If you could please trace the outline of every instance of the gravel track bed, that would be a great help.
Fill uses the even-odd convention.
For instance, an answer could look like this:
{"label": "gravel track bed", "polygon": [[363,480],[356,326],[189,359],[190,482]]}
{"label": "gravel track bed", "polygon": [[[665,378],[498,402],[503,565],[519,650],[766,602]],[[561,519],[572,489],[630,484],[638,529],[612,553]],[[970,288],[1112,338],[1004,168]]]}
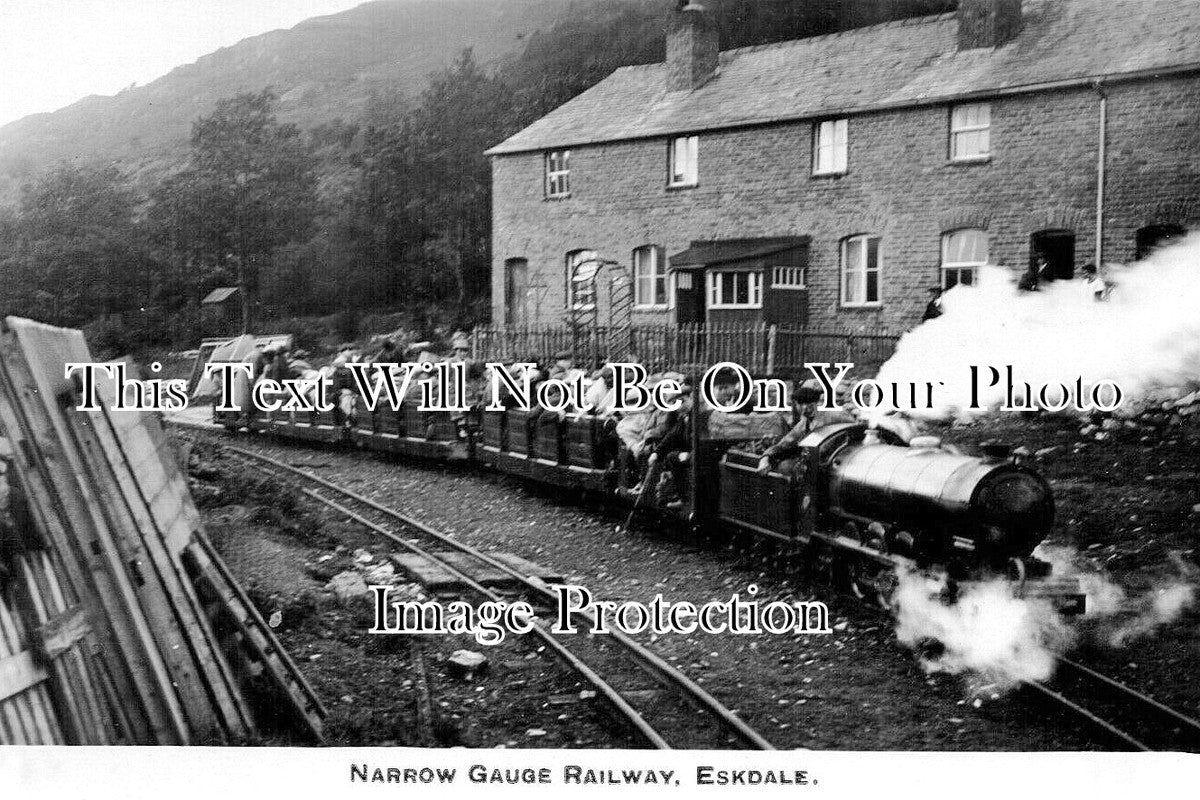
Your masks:
{"label": "gravel track bed", "polygon": [[[513,553],[555,569],[604,599],[648,602],[660,591],[667,600],[721,601],[752,583],[760,587],[759,599],[822,600],[830,606],[834,631],[832,635],[669,635],[647,639],[656,652],[678,666],[780,748],[863,750],[1078,750],[1104,747],[1072,719],[1020,694],[976,705],[957,678],[925,675],[908,652],[896,643],[889,623],[881,614],[823,586],[810,584],[773,566],[769,554],[695,545],[677,531],[641,523],[631,532],[617,533],[623,512],[491,472],[417,465],[379,454],[303,446],[243,435],[236,442],[294,465],[313,468],[318,475],[414,516],[483,550]],[[553,746],[596,746],[595,741],[557,739]],[[509,743],[513,739],[476,734],[479,741]],[[535,696],[543,688],[525,684],[514,688]],[[232,565],[239,576],[252,565]]]}

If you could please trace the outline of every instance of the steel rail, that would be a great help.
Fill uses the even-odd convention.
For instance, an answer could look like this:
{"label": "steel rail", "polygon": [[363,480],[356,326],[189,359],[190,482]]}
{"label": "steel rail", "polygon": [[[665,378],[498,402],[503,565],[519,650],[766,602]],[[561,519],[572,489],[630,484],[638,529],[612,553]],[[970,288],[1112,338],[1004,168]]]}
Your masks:
{"label": "steel rail", "polygon": [[[524,575],[507,564],[465,543],[458,541],[418,520],[339,485],[268,456],[224,443],[224,449],[242,458],[269,464],[279,470],[296,475],[415,529],[445,545],[470,556],[511,577],[548,600],[556,599],[555,594],[542,582]],[[695,682],[666,661],[620,631],[612,630],[608,635],[627,650],[646,670],[680,689],[746,744],[755,749],[775,750],[773,745]],[[338,513],[345,513],[375,529],[378,527],[348,509],[340,509]],[[401,538],[389,535],[389,539],[409,547],[413,546]],[[462,574],[448,565],[444,565],[457,577]],[[316,495],[316,499],[327,504],[334,502]],[[557,651],[561,646],[556,640],[552,640]],[[444,564],[425,552],[426,557]],[[570,660],[574,655],[567,656],[563,647],[564,657]]]}
{"label": "steel rail", "polygon": [[1152,748],[1119,728],[1039,681],[1031,680],[1024,680],[1023,684],[1032,688],[1086,720],[1115,738],[1125,743],[1135,750],[1143,752],[1150,752]]}
{"label": "steel rail", "polygon": [[[260,459],[338,492],[417,529],[462,552],[467,553],[504,572],[543,595],[550,595],[549,590],[517,572],[507,565],[463,543],[458,542],[406,515],[323,479],[266,456],[229,445],[223,447],[252,459]],[[1128,706],[1140,706],[1169,721],[1200,740],[1200,722],[1116,680],[1063,656],[1057,656],[1058,665],[1078,677],[1099,684],[1121,695]],[[672,666],[615,630],[612,635],[650,670],[664,679],[678,682],[711,712],[721,716],[730,714],[718,701]],[[1070,711],[1110,736],[1137,751],[1154,751],[1148,744],[1040,681],[1022,681],[1025,685]],[[729,717],[728,724],[748,742],[761,749],[775,749],[736,717]],[[212,429],[184,423],[179,426],[212,433]]]}

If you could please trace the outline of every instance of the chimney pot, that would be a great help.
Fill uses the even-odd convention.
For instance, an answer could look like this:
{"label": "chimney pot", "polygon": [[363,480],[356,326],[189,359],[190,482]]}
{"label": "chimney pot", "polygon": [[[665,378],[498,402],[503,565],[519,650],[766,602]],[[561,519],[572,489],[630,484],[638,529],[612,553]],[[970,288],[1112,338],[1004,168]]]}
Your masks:
{"label": "chimney pot", "polygon": [[959,0],[957,13],[958,29],[958,50],[998,47],[1014,39],[1020,30],[1022,15],[1022,0]]}

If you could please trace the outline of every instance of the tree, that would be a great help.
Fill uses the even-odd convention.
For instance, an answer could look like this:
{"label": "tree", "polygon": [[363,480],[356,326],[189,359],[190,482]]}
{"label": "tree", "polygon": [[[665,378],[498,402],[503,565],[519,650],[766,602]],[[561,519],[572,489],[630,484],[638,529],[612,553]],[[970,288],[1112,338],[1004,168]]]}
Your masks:
{"label": "tree", "polygon": [[276,96],[270,89],[257,93],[244,93],[219,101],[214,111],[193,124],[189,165],[158,188],[153,218],[172,227],[177,255],[190,262],[203,264],[206,275],[233,274],[242,295],[242,326],[248,332],[253,326],[262,270],[270,268],[275,250],[287,244],[304,241],[311,237],[318,206],[314,160],[295,125],[280,123],[275,116]]}
{"label": "tree", "polygon": [[113,167],[63,165],[47,171],[23,188],[17,214],[6,223],[4,237],[11,243],[3,266],[6,277],[3,303],[6,309],[59,324],[80,325],[95,317],[143,310],[156,292],[157,272],[141,241],[135,222],[137,199],[122,174]]}
{"label": "tree", "polygon": [[484,151],[514,129],[512,93],[504,81],[480,68],[467,48],[451,67],[434,74],[417,107],[401,122],[370,129],[367,134],[360,196],[368,239],[363,245],[376,274],[402,283],[408,301],[450,303],[465,319],[486,293],[489,258],[491,169]]}

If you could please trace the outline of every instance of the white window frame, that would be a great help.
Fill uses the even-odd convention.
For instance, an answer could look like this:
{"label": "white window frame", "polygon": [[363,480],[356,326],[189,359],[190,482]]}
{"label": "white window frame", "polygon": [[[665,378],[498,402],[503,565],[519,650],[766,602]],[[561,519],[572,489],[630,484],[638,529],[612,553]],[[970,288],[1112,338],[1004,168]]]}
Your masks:
{"label": "white window frame", "polygon": [[570,196],[570,150],[557,150],[546,152],[544,160],[544,181],[545,198],[561,198]]}
{"label": "white window frame", "polygon": [[[948,278],[951,272],[956,273],[958,278],[954,285],[975,285],[978,278],[978,269],[988,263],[990,241],[986,230],[974,228],[963,228],[947,232],[942,235],[942,243],[941,286],[944,290],[952,287],[948,284]],[[951,252],[955,237],[977,235],[983,239],[983,253],[964,254],[960,252]],[[963,272],[969,272],[971,276],[970,283],[965,283],[960,279]]]}
{"label": "white window frame", "polygon": [[771,289],[802,290],[807,288],[807,268],[800,266],[774,266],[772,270],[772,278]]}
{"label": "white window frame", "polygon": [[[883,265],[882,236],[870,234],[862,234],[844,238],[841,245],[840,288],[840,298],[842,307],[877,307],[882,305],[882,285]],[[876,274],[875,288],[876,297],[872,299],[867,298],[867,276],[872,272]],[[861,248],[862,260],[860,264],[851,265],[850,260],[852,250],[857,247]],[[868,261],[871,241],[875,242],[876,263],[873,268]],[[856,281],[854,285],[858,292],[849,292],[851,277]],[[861,299],[851,299],[850,294],[861,294]]]}
{"label": "white window frame", "polygon": [[598,258],[598,252],[584,249],[566,253],[567,299],[568,309],[574,311],[596,306],[598,301],[596,289],[594,280],[590,285],[590,291],[581,297],[576,294],[576,283],[573,279],[578,266],[584,262]]}
{"label": "white window frame", "polygon": [[[708,271],[706,275],[706,286],[707,308],[712,309],[762,309],[763,279],[763,274],[761,270],[755,269],[742,269],[733,268]],[[747,275],[747,292],[748,302],[738,302],[724,297],[724,287],[720,276],[731,275]]]}
{"label": "white window frame", "polygon": [[[698,136],[684,136],[670,139],[668,150],[668,187],[683,187],[696,186],[698,182]],[[682,170],[679,163],[683,159]]]}
{"label": "white window frame", "polygon": [[[963,162],[986,160],[991,158],[990,134],[991,102],[958,104],[950,108],[950,131],[949,144],[951,160]],[[965,142],[975,142],[974,146],[968,148]]]}
{"label": "white window frame", "polygon": [[848,119],[842,118],[817,122],[813,128],[813,138],[812,175],[832,175],[845,174],[848,169]]}
{"label": "white window frame", "polygon": [[[660,248],[656,245],[647,245],[634,249],[632,259],[632,267],[634,286],[634,307],[643,310],[666,310],[669,303],[669,288],[665,259],[661,257]],[[657,297],[659,287],[661,287],[662,298],[660,303]],[[646,284],[650,287],[648,300],[645,291]],[[643,273],[648,265],[649,273]]]}

